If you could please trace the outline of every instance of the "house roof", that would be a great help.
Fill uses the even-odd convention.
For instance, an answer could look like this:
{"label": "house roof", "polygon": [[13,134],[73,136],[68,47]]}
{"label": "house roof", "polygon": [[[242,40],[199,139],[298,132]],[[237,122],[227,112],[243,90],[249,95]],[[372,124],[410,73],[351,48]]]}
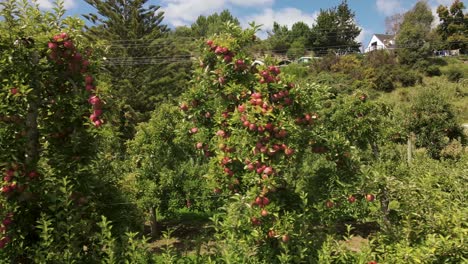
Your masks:
{"label": "house roof", "polygon": [[383,43],[384,43],[387,49],[391,48],[395,48],[396,47],[395,42],[395,35],[379,34],[375,34],[376,37]]}

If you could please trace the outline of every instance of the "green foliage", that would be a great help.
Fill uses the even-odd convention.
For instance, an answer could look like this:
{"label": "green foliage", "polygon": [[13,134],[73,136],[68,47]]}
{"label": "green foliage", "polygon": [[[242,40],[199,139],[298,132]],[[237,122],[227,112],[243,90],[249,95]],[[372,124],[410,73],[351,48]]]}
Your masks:
{"label": "green foliage", "polygon": [[399,31],[396,37],[396,43],[401,48],[398,52],[398,57],[401,64],[413,64],[422,58],[426,58],[431,55],[432,50],[429,42],[429,35],[432,23],[434,19],[430,8],[427,3],[423,1],[419,1],[411,10],[405,13],[404,18]]}
{"label": "green foliage", "polygon": [[435,76],[439,76],[443,74],[442,73],[440,69],[437,65],[431,65],[427,67],[424,72],[426,76],[431,77]]}
{"label": "green foliage", "polygon": [[416,134],[416,146],[421,147],[425,147],[432,158],[440,158],[440,152],[448,143],[447,139],[456,139],[460,137],[463,138],[463,132],[457,121],[455,113],[445,97],[442,96],[437,90],[443,88],[439,87],[428,87],[424,93],[419,94],[414,103],[409,110],[411,114],[407,117],[406,124],[407,130]]}
{"label": "green foliage", "polygon": [[450,50],[459,49],[463,53],[467,53],[467,46],[468,38],[467,40],[468,30],[468,18],[467,14],[464,14],[465,6],[463,2],[459,0],[455,0],[449,8],[445,6],[441,5],[437,8],[437,12],[440,22],[440,23],[437,27],[437,32],[441,37],[444,42],[443,48],[450,49]]}
{"label": "green foliage", "polygon": [[191,36],[198,38],[206,38],[215,34],[218,34],[222,32],[226,29],[224,25],[227,23],[231,23],[235,25],[240,25],[239,20],[231,14],[229,10],[226,9],[219,13],[214,13],[208,16],[200,15],[197,19],[191,26]]}
{"label": "green foliage", "polygon": [[464,78],[464,72],[460,69],[456,67],[449,67],[446,73],[447,77],[447,79],[451,82],[457,82]]}
{"label": "green foliage", "polygon": [[118,132],[123,140],[131,138],[135,132],[135,127],[137,123],[148,120],[152,110],[156,109],[159,102],[174,100],[182,91],[188,79],[188,73],[191,67],[189,47],[180,46],[177,36],[168,34],[168,28],[162,24],[163,15],[158,6],[153,5],[146,7],[147,0],[142,1],[136,0],[124,3],[117,1],[86,0],[86,2],[96,9],[96,13],[83,16],[94,25],[86,27],[86,36],[94,43],[97,50],[106,59],[103,63],[104,70],[102,75],[110,84],[109,92],[113,95],[113,107],[117,109],[113,122],[117,123]]}
{"label": "green foliage", "polygon": [[316,19],[316,22],[311,29],[311,41],[312,46],[315,46],[317,51],[321,51],[329,49],[342,49],[350,51],[354,51],[358,50],[360,44],[355,41],[356,37],[360,34],[361,30],[355,23],[355,13],[350,10],[347,1],[343,0],[337,7],[326,10],[321,10]]}

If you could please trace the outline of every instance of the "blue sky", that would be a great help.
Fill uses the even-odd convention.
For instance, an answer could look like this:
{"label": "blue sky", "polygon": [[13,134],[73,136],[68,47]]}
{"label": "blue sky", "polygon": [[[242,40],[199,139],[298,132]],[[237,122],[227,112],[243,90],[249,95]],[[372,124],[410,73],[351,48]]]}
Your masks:
{"label": "blue sky", "polygon": [[[160,5],[165,13],[165,18],[163,22],[171,26],[189,25],[194,22],[199,15],[208,15],[228,8],[241,22],[245,27],[249,22],[253,21],[263,25],[263,32],[260,32],[260,36],[266,36],[266,31],[271,30],[274,21],[290,26],[298,21],[303,21],[312,26],[316,17],[321,9],[327,9],[338,5],[342,0],[157,0],[149,0],[148,4]],[[361,35],[358,38],[365,46],[374,33],[385,33],[385,18],[390,15],[408,10],[418,1],[416,0],[348,0],[349,7],[356,13],[356,20],[358,24],[362,29]],[[65,0],[65,5],[69,11],[68,14],[75,15],[92,12],[92,9],[82,0]],[[439,4],[450,5],[454,0],[427,0],[434,13]],[[40,5],[44,8],[50,8],[52,0],[37,0]]]}

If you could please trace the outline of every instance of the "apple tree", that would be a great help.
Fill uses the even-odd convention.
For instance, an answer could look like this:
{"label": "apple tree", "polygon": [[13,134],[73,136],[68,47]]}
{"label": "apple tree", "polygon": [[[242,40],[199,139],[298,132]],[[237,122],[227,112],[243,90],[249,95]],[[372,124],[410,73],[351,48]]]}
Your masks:
{"label": "apple tree", "polygon": [[[82,48],[84,43],[81,34],[83,23],[79,20],[72,18],[62,18],[64,11],[62,1],[56,1],[53,13],[41,11],[35,3],[31,3],[9,0],[2,3],[0,26],[0,140],[1,144],[0,161],[0,170],[2,174],[0,206],[0,217],[2,221],[0,228],[0,255],[13,262],[27,261],[33,254],[30,247],[39,239],[40,230],[35,227],[36,222],[51,216],[56,217],[56,231],[70,233],[71,228],[80,226],[86,231],[86,225],[79,224],[79,210],[70,209],[74,206],[84,206],[88,200],[83,193],[89,186],[87,181],[80,178],[87,175],[86,165],[93,157],[93,128],[103,125],[103,101],[100,97],[92,71],[93,67],[90,62],[91,50]],[[54,238],[59,242],[61,238],[71,243],[63,243],[58,250],[71,254],[78,248],[72,242],[85,238],[71,235]],[[83,192],[73,191],[72,184]]]}

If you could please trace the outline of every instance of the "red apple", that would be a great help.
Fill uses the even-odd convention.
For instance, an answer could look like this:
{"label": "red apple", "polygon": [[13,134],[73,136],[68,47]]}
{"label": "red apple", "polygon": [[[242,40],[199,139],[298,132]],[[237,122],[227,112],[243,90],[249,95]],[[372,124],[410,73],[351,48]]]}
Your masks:
{"label": "red apple", "polygon": [[14,87],[10,89],[10,93],[13,95],[15,95],[19,92],[18,88]]}
{"label": "red apple", "polygon": [[48,48],[53,50],[57,49],[58,46],[57,43],[53,42],[49,42],[48,44]]}
{"label": "red apple", "polygon": [[203,148],[203,143],[202,142],[198,142],[196,145],[196,148],[200,150]]}
{"label": "red apple", "polygon": [[286,234],[282,236],[282,242],[286,243],[289,242],[290,238],[288,234]]}
{"label": "red apple", "polygon": [[367,201],[372,202],[374,201],[375,197],[373,194],[367,194],[365,198],[366,198]]}
{"label": "red apple", "polygon": [[335,205],[334,204],[332,201],[328,200],[329,201],[326,201],[325,205],[327,206],[325,207],[331,208]]}
{"label": "red apple", "polygon": [[351,203],[354,203],[356,200],[356,198],[352,195],[348,197],[348,201]]}
{"label": "red apple", "polygon": [[198,128],[196,127],[194,127],[190,129],[190,133],[195,134],[198,132]]}
{"label": "red apple", "polygon": [[268,216],[268,211],[265,209],[264,208],[261,212],[261,216],[264,217]]}
{"label": "red apple", "polygon": [[269,230],[268,232],[268,236],[269,238],[273,238],[277,235],[276,234],[274,230]]}

